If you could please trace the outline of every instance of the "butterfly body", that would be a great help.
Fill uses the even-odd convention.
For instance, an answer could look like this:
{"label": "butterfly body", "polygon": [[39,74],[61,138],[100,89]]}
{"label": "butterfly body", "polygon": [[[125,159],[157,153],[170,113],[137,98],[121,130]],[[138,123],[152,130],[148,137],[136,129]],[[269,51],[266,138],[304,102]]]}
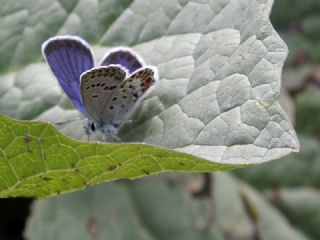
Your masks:
{"label": "butterfly body", "polygon": [[107,53],[101,62],[101,67],[93,67],[92,53],[90,47],[80,39],[80,41],[77,37],[66,36],[49,39],[43,46],[43,53],[53,72],[56,76],[61,86],[74,104],[83,114],[89,121],[85,131],[89,134],[96,131],[100,131],[104,134],[116,135],[123,122],[125,122],[139,105],[146,95],[151,89],[158,79],[157,69],[152,66],[146,66],[141,57],[131,49],[127,48],[116,48]]}

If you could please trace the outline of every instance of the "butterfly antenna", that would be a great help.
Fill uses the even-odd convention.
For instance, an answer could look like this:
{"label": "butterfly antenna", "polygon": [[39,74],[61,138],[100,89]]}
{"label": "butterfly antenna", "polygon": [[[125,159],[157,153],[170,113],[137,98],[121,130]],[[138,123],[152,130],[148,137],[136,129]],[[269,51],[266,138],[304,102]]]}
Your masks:
{"label": "butterfly antenna", "polygon": [[75,121],[79,121],[84,119],[82,118],[76,118],[78,119],[74,119],[60,122],[53,123],[54,125],[59,126],[69,123]]}
{"label": "butterfly antenna", "polygon": [[110,136],[117,141],[117,142],[122,143],[121,139],[117,136],[112,133],[108,133],[102,130],[102,138],[103,142],[107,142],[107,136]]}
{"label": "butterfly antenna", "polygon": [[111,133],[110,132],[110,136],[111,136],[120,143],[123,143],[121,139],[117,136]]}

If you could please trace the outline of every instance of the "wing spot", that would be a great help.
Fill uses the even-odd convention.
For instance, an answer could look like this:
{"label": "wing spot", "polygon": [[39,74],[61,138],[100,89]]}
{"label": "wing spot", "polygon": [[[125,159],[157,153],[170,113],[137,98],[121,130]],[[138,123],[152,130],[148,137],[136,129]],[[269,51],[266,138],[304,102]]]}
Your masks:
{"label": "wing spot", "polygon": [[122,96],[123,99],[126,99],[128,97],[126,96]]}
{"label": "wing spot", "polygon": [[96,98],[100,95],[96,94],[92,94],[91,96],[92,98]]}
{"label": "wing spot", "polygon": [[119,75],[117,75],[116,77],[115,75],[115,80],[119,81],[123,78]]}
{"label": "wing spot", "polygon": [[114,101],[118,100],[117,99],[117,97],[115,97],[111,100]]}
{"label": "wing spot", "polygon": [[114,85],[112,86],[110,86],[109,90],[112,90],[116,88],[118,86]]}
{"label": "wing spot", "polygon": [[108,90],[109,88],[107,85],[104,89],[104,90]]}
{"label": "wing spot", "polygon": [[115,106],[110,106],[109,108],[111,111],[114,107]]}

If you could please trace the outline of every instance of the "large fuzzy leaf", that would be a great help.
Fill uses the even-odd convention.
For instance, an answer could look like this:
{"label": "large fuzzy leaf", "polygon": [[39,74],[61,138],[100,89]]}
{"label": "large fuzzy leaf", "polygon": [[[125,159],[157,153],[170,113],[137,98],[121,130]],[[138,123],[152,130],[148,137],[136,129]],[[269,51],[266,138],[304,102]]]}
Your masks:
{"label": "large fuzzy leaf", "polygon": [[[106,0],[95,2],[69,0],[55,1],[23,1],[15,2],[2,0],[0,31],[1,46],[0,77],[0,112],[19,119],[61,121],[78,117],[78,113],[63,93],[40,55],[40,44],[49,37],[59,34],[75,34],[83,37],[93,44],[96,57],[100,58],[110,46],[127,45],[133,46],[145,59],[147,63],[159,67],[160,81],[133,117],[133,121],[125,125],[119,135],[124,142],[143,142],[193,155],[215,163],[228,164],[254,164],[275,159],[299,149],[299,144],[294,131],[279,103],[280,77],[283,64],[287,54],[287,48],[273,28],[269,20],[269,14],[273,1],[239,0],[152,1],[146,0],[128,1]],[[83,122],[75,122],[64,126],[59,129],[73,138],[84,139]],[[33,165],[34,158],[25,158],[25,164],[31,169],[37,167]],[[85,144],[88,152],[95,151],[95,144]],[[72,162],[72,158],[67,155],[65,161]],[[136,144],[137,150],[145,146]],[[130,173],[126,172],[123,176],[130,177]],[[107,160],[102,158],[103,164],[107,164]],[[210,167],[202,170],[213,171]],[[141,160],[138,154],[135,159]]]}
{"label": "large fuzzy leaf", "polygon": [[[14,33],[21,39],[18,45],[1,49],[12,63],[9,69],[13,69],[17,66],[26,65],[22,58],[30,57],[29,61],[39,55],[34,50],[46,37],[58,33],[79,34],[100,45],[134,45],[148,63],[158,67],[161,80],[134,117],[134,122],[123,128],[121,137],[127,141],[142,141],[156,145],[189,153],[212,161],[226,163],[257,163],[277,158],[299,148],[295,134],[279,104],[280,79],[281,69],[288,50],[269,22],[269,12],[273,1],[261,1],[252,0],[240,1],[234,0],[222,1],[154,1],[138,0],[134,2],[105,0],[99,3],[89,4],[84,1],[63,2],[48,1],[46,20],[42,25],[48,27],[54,23],[56,27],[45,32],[31,26],[32,35],[25,32]],[[45,63],[35,63],[16,71],[3,74],[1,82],[2,102],[10,102],[10,106],[5,104],[0,109],[5,114],[24,119],[33,119],[40,115],[40,119],[55,121],[54,116],[68,114],[57,83],[52,77]],[[8,4],[7,11],[18,14],[24,3]],[[14,28],[25,28],[32,20],[24,21],[21,15],[21,22],[15,22]],[[29,6],[26,11],[39,11],[44,3]],[[83,131],[73,134],[74,130],[64,131],[75,138],[84,136]],[[96,55],[100,56],[104,54],[106,48],[96,47]],[[10,29],[9,36],[13,36],[14,32]],[[117,9],[112,15],[110,9]],[[31,36],[38,41],[30,41]],[[8,69],[3,65],[2,70]]]}

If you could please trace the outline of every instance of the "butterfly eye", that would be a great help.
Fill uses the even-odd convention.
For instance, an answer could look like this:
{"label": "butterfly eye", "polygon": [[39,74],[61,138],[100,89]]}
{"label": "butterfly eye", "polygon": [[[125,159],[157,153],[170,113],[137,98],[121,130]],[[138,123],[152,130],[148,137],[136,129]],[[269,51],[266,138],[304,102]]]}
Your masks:
{"label": "butterfly eye", "polygon": [[93,122],[90,124],[90,128],[92,132],[95,132],[95,128],[96,130],[94,123]]}

